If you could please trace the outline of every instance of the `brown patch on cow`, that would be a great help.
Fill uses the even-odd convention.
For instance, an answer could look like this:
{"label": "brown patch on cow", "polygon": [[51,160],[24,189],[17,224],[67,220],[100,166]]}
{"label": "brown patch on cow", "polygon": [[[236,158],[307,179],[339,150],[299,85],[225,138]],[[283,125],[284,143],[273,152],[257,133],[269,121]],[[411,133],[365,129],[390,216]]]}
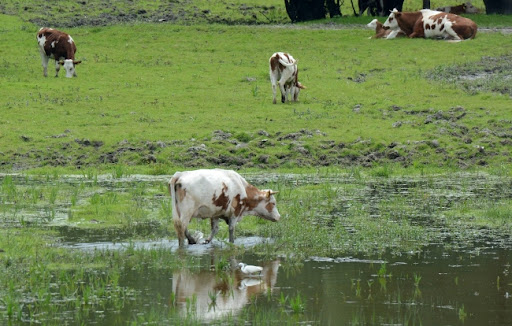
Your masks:
{"label": "brown patch on cow", "polygon": [[177,187],[175,191],[176,192],[177,200],[180,202],[182,202],[186,196],[187,191],[185,190],[187,189],[183,188],[181,184],[177,184]]}
{"label": "brown patch on cow", "polygon": [[[396,12],[394,15],[400,28],[407,36],[412,37],[418,37],[418,35],[422,35],[419,37],[423,37],[423,32],[419,28],[423,29],[423,24],[416,24],[422,17],[422,13],[419,11],[415,12],[405,12],[407,13],[400,12]],[[414,29],[416,25],[419,29]],[[391,17],[390,20],[391,22]]]}
{"label": "brown patch on cow", "polygon": [[441,18],[437,20],[437,24],[441,24],[443,20]]}
{"label": "brown patch on cow", "polygon": [[237,194],[233,199],[231,203],[231,207],[232,206],[234,210],[234,214],[236,217],[240,216],[243,211],[243,204],[240,199],[240,194]]}
{"label": "brown patch on cow", "polygon": [[268,212],[271,213],[273,210],[275,206],[275,204],[274,203],[270,203],[269,201],[265,207]]}
{"label": "brown patch on cow", "polygon": [[252,210],[258,205],[261,200],[261,191],[254,186],[253,186],[249,184],[245,188],[247,196],[243,201],[247,209]]}
{"label": "brown patch on cow", "polygon": [[79,62],[75,62],[76,47],[74,42],[69,42],[70,38],[69,34],[54,29],[46,28],[42,28],[37,34],[38,39],[44,35],[45,39],[44,49],[46,56],[53,56],[56,61],[57,61],[62,57],[66,59],[72,59],[76,65]]}
{"label": "brown patch on cow", "polygon": [[226,210],[229,204],[229,198],[226,194],[226,193],[228,189],[227,185],[224,182],[221,194],[216,198],[215,199],[215,194],[213,194],[212,201],[214,205],[220,207],[224,210]]}
{"label": "brown patch on cow", "polygon": [[432,27],[428,24],[426,24],[425,27],[426,30],[430,30],[431,28]]}
{"label": "brown patch on cow", "polygon": [[440,28],[440,31],[443,31],[444,27],[444,24],[442,24]]}
{"label": "brown patch on cow", "polygon": [[432,25],[431,26],[432,30],[435,30],[436,25],[434,24]]}
{"label": "brown patch on cow", "polygon": [[453,16],[452,14],[448,14],[443,12],[436,14],[429,17],[432,21],[434,21],[438,20],[438,23],[442,22],[443,19],[447,17],[447,15],[449,15]]}
{"label": "brown patch on cow", "polygon": [[271,69],[272,71],[276,71],[277,67],[280,65],[279,60],[279,56],[277,53],[275,56],[271,57],[270,62]]}

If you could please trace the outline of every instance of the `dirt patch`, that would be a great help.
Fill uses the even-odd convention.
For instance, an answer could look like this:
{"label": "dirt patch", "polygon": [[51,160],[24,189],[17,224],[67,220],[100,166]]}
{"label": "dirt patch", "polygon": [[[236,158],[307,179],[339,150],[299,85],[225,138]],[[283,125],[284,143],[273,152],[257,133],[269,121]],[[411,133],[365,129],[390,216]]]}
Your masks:
{"label": "dirt patch", "polygon": [[480,92],[495,92],[507,95],[512,96],[512,54],[498,57],[484,57],[479,61],[461,65],[447,66],[440,66],[427,73],[426,77],[433,80],[449,83],[454,83],[469,93],[474,94]]}

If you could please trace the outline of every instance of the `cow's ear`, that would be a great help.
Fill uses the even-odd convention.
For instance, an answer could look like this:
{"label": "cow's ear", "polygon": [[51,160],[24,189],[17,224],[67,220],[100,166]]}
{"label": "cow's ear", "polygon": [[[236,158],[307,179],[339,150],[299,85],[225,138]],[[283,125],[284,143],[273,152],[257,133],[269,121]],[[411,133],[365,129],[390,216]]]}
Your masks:
{"label": "cow's ear", "polygon": [[64,64],[64,62],[63,61],[59,61],[59,63],[62,67]]}
{"label": "cow's ear", "polygon": [[83,61],[79,60],[81,61],[73,61],[73,65],[74,63],[76,65],[81,63]]}
{"label": "cow's ear", "polygon": [[272,195],[271,190],[268,190],[266,193],[266,198],[269,199],[271,195]]}

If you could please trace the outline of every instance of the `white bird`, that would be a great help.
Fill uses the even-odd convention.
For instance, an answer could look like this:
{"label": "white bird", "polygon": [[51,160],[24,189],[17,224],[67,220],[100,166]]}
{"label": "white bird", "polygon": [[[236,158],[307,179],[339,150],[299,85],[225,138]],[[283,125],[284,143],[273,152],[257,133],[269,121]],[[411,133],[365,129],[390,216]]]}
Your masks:
{"label": "white bird", "polygon": [[263,269],[263,267],[251,265],[248,265],[244,263],[239,263],[239,266],[241,270],[244,274],[248,274],[261,273]]}

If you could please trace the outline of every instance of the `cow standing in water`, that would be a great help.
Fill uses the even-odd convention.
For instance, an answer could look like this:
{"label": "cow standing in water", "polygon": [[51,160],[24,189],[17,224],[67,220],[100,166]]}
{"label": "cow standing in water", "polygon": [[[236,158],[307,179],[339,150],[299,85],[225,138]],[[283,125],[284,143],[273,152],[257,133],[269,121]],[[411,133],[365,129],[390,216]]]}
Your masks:
{"label": "cow standing in water", "polygon": [[276,104],[276,87],[279,86],[281,93],[281,102],[284,104],[287,98],[292,97],[292,101],[297,102],[300,90],[305,88],[298,80],[298,71],[297,62],[290,54],[282,52],[277,52],[272,55],[269,60],[270,77],[273,93],[273,103]]}
{"label": "cow standing in water", "polygon": [[189,233],[187,227],[192,218],[211,219],[211,234],[206,243],[211,242],[218,230],[219,219],[223,219],[229,226],[229,241],[233,244],[235,225],[246,215],[254,215],[274,222],[280,220],[280,215],[276,207],[275,193],[271,190],[260,190],[249,183],[235,171],[218,169],[203,169],[194,171],[176,172],[168,183],[169,192],[172,198],[173,207],[172,211],[174,226],[177,233],[180,247],[184,246],[184,237],[188,239],[188,244],[195,244],[196,240]]}
{"label": "cow standing in water", "polygon": [[55,64],[56,72],[55,77],[58,77],[61,64],[63,66],[66,72],[66,78],[76,77],[75,65],[76,65],[82,62],[75,60],[76,47],[74,41],[70,35],[52,28],[41,28],[38,32],[36,37],[39,45],[43,69],[43,73],[46,78],[48,74],[47,70],[49,59],[52,58],[55,60]]}

